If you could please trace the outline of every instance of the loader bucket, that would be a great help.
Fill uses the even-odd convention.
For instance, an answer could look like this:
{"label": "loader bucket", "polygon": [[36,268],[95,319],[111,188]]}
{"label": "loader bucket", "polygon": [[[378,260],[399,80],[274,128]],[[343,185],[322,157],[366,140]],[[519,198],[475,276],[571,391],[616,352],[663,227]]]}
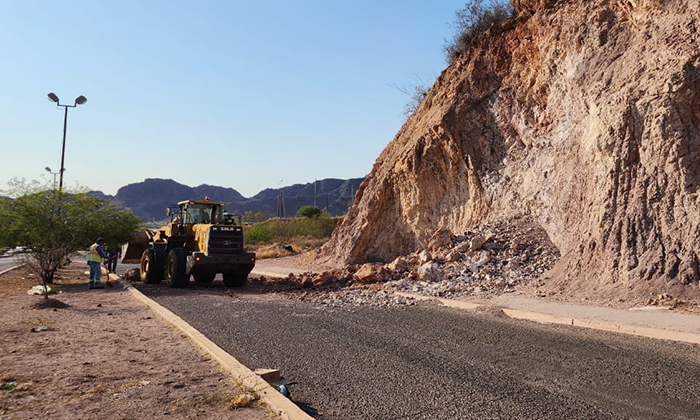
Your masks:
{"label": "loader bucket", "polygon": [[154,231],[138,231],[130,242],[122,245],[122,263],[127,263],[136,264],[140,263],[141,257],[144,251],[146,250],[154,235]]}

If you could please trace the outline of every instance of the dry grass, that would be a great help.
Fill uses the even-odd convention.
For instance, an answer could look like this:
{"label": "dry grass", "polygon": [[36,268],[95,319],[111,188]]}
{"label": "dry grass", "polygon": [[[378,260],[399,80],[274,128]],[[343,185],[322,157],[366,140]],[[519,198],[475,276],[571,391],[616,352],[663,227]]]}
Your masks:
{"label": "dry grass", "polygon": [[237,409],[247,407],[249,406],[259,399],[259,397],[257,393],[250,391],[245,391],[233,398],[225,404],[225,409],[230,410]]}
{"label": "dry grass", "polygon": [[[256,253],[256,258],[261,259],[278,258],[301,254],[303,259],[308,255],[313,255],[309,261],[314,259],[317,250],[328,241],[328,238],[297,237],[290,239],[287,243],[260,244],[249,246],[249,250]],[[291,247],[291,252],[288,248]]]}
{"label": "dry grass", "polygon": [[255,251],[257,259],[264,259],[277,258],[295,255],[295,252],[290,251],[283,247],[276,247],[274,244],[272,245],[259,246]]}

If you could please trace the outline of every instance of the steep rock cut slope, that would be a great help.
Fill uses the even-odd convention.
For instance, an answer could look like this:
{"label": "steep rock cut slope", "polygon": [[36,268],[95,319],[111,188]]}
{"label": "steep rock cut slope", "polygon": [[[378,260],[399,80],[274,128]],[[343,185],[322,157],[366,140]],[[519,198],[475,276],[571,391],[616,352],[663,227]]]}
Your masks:
{"label": "steep rock cut slope", "polygon": [[697,253],[700,249],[700,65],[699,26],[700,4],[699,0],[614,0],[524,1],[515,2],[518,17],[483,34],[473,48],[452,63],[440,76],[424,101],[378,158],[371,172],[361,186],[347,217],[320,254],[322,260],[339,264],[387,260],[426,247],[432,234],[443,227],[457,234],[480,223],[529,213],[545,230],[562,255],[557,270],[568,286],[595,288],[613,284],[631,289],[641,284],[690,284],[697,288],[700,271]]}

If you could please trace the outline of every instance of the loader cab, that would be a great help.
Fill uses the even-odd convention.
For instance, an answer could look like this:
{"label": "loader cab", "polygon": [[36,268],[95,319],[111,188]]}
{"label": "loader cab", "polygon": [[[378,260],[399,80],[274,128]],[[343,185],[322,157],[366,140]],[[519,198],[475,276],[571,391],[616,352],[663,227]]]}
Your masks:
{"label": "loader cab", "polygon": [[177,206],[168,207],[168,214],[171,219],[171,223],[176,223],[179,225],[214,224],[223,223],[225,219],[224,202],[216,202],[192,200],[179,202]]}
{"label": "loader cab", "polygon": [[166,214],[171,217],[168,224],[168,228],[165,232],[165,236],[188,236],[193,235],[194,226],[203,224],[222,225],[241,225],[242,221],[240,216],[230,214],[225,209],[225,203],[199,200],[187,200],[166,208]]}

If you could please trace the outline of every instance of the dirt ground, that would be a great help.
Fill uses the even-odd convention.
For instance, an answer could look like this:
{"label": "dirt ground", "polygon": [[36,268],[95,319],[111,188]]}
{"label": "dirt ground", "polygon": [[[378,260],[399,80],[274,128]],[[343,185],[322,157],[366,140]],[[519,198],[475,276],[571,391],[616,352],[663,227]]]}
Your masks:
{"label": "dirt ground", "polygon": [[[219,367],[196,349],[194,344],[152,314],[149,309],[137,302],[119,285],[101,290],[88,290],[84,274],[85,265],[75,263],[59,274],[55,287],[62,292],[50,298],[71,306],[64,308],[33,309],[34,304],[42,301],[43,297],[27,295],[27,291],[40,281],[23,269],[15,270],[0,276],[0,407],[0,419],[198,419],[276,419],[276,415],[259,402],[240,408],[234,408],[236,399],[245,399],[246,391],[233,382]],[[46,331],[34,332],[40,327],[47,327]]]}

